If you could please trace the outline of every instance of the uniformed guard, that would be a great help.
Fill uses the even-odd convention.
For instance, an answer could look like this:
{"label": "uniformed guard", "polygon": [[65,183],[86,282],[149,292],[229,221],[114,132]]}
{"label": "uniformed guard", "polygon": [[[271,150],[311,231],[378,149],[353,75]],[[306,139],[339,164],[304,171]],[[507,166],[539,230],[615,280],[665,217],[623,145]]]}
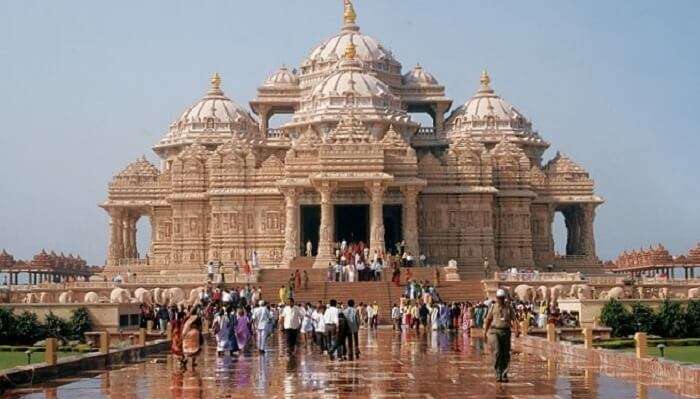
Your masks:
{"label": "uniformed guard", "polygon": [[506,292],[502,289],[498,289],[496,295],[496,302],[489,309],[486,316],[484,332],[488,342],[494,355],[494,366],[496,373],[496,378],[498,382],[508,382],[507,372],[510,360],[511,338],[511,332],[513,328],[516,332],[516,336],[520,335],[515,311],[510,302],[506,302]]}

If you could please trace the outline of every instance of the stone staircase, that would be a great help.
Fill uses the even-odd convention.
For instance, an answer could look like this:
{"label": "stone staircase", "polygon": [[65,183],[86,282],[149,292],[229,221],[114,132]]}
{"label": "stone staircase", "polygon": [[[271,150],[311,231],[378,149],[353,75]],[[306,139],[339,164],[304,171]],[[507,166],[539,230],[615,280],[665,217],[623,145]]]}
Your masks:
{"label": "stone staircase", "polygon": [[[295,293],[296,301],[304,303],[309,302],[315,305],[319,300],[328,303],[332,298],[345,303],[350,299],[354,299],[356,304],[362,302],[366,304],[376,302],[379,307],[379,322],[383,324],[390,324],[390,313],[392,305],[398,302],[405,289],[406,269],[402,269],[401,286],[397,286],[389,281],[387,275],[385,281],[351,282],[326,282],[326,269],[305,269],[309,277],[309,284],[308,289],[298,289]],[[482,301],[485,297],[484,289],[480,279],[474,278],[458,281],[445,281],[445,272],[441,268],[438,289],[443,300],[447,302],[458,301]],[[262,287],[263,299],[273,303],[279,303],[279,288],[288,281],[295,269],[265,269],[261,271],[259,282],[252,285]],[[412,279],[427,280],[434,284],[435,276],[435,268],[411,268]]]}

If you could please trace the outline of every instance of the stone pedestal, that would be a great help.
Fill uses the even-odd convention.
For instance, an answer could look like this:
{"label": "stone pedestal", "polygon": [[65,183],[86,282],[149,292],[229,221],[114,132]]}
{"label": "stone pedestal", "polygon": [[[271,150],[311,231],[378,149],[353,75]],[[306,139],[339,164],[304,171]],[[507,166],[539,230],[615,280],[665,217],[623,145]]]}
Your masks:
{"label": "stone pedestal", "polygon": [[554,324],[548,323],[547,323],[546,327],[547,341],[550,342],[556,342],[556,328]]}
{"label": "stone pedestal", "polygon": [[458,269],[457,262],[453,259],[448,262],[448,266],[444,268],[445,276],[445,280],[448,281],[459,281],[460,277],[458,273]]}
{"label": "stone pedestal", "polygon": [[635,345],[636,349],[636,356],[638,359],[647,358],[647,334],[642,332],[637,332],[634,336]]}
{"label": "stone pedestal", "polygon": [[593,349],[593,330],[590,328],[583,328],[582,333],[583,333],[584,343],[584,348],[589,349]]}
{"label": "stone pedestal", "polygon": [[58,343],[56,338],[46,338],[46,345],[44,354],[45,362],[49,365],[54,365],[57,363],[57,359]]}
{"label": "stone pedestal", "polygon": [[101,354],[105,354],[109,353],[110,339],[109,333],[107,332],[101,332],[99,335],[99,351]]}
{"label": "stone pedestal", "polygon": [[140,328],[138,334],[138,346],[145,346],[146,342],[146,329],[144,328]]}

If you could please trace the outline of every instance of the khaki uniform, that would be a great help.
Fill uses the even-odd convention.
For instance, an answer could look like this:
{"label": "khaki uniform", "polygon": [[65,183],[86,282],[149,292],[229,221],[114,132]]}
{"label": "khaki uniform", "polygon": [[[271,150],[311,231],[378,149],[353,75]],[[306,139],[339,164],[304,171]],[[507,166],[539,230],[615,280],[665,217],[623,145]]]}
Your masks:
{"label": "khaki uniform", "polygon": [[496,373],[498,379],[506,378],[506,375],[510,360],[511,338],[511,325],[516,319],[516,313],[512,306],[508,303],[501,305],[496,301],[489,309],[484,322],[491,320],[490,328],[487,339],[494,355],[494,366]]}

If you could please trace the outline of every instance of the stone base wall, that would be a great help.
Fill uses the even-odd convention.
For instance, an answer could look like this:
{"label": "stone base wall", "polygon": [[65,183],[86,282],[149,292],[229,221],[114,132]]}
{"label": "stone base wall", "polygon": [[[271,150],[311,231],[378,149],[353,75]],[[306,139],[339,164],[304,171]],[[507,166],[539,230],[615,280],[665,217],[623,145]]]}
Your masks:
{"label": "stone base wall", "polygon": [[[653,358],[638,359],[632,354],[617,351],[602,349],[587,349],[580,345],[567,344],[560,342],[549,342],[545,339],[529,336],[522,336],[515,341],[527,350],[549,358],[573,357],[585,360],[588,366],[597,367],[599,372],[608,375],[617,376],[622,373],[633,374],[637,378],[645,381],[650,384],[655,383],[674,384],[685,390],[690,389],[697,396],[700,392],[697,391],[700,386],[700,367],[696,366],[684,365],[678,362],[663,359]],[[687,391],[682,393],[691,393]]]}

